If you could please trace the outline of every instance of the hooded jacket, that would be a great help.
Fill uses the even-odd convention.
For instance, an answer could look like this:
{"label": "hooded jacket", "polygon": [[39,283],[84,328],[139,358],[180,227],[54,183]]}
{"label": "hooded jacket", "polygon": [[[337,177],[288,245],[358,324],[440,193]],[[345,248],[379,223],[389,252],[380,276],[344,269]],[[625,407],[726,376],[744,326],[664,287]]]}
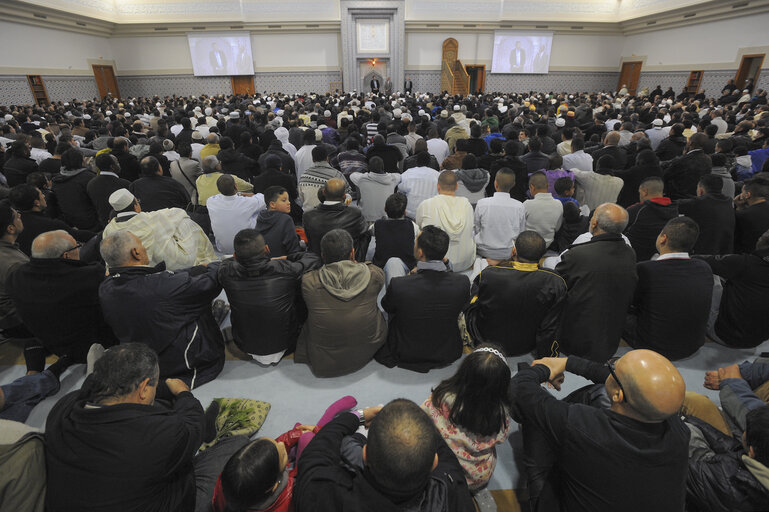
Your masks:
{"label": "hooded jacket", "polygon": [[472,206],[466,198],[439,194],[422,202],[417,209],[416,221],[418,226],[422,228],[427,225],[434,225],[444,230],[450,236],[450,244],[446,256],[452,264],[454,270],[458,272],[466,270],[474,264],[476,246],[473,238],[474,218]]}
{"label": "hooded jacket", "polygon": [[469,139],[469,135],[466,129],[459,125],[455,125],[448,129],[445,135],[444,140],[448,143],[450,152],[455,152],[457,140],[462,139]]}
{"label": "hooded jacket", "polygon": [[661,141],[656,151],[655,152],[661,162],[671,160],[682,155],[687,145],[687,140],[683,135],[679,136],[672,135]]}
{"label": "hooded jacket", "polygon": [[474,205],[481,199],[485,197],[485,189],[490,180],[490,175],[488,171],[484,169],[477,168],[475,169],[462,169],[455,171],[458,180],[458,184],[456,194],[458,196],[467,198],[470,203]]}
{"label": "hooded jacket", "polygon": [[656,252],[656,239],[660,232],[667,222],[678,215],[678,205],[671,202],[670,198],[662,197],[648,199],[642,203],[636,204],[628,208],[629,221],[625,233],[635,251],[638,262],[649,260]]}
{"label": "hooded jacket", "polygon": [[96,210],[87,192],[87,185],[96,175],[87,168],[72,170],[64,169],[52,179],[54,192],[56,196],[58,205],[62,213],[62,219],[69,225],[81,229],[96,231],[101,230]]}
{"label": "hooded jacket", "polygon": [[274,210],[261,210],[257,217],[255,229],[261,233],[264,238],[265,242],[269,247],[269,254],[271,258],[280,257],[296,253],[301,250],[298,237],[291,216],[288,214]]}
{"label": "hooded jacket", "polygon": [[384,283],[384,271],[372,265],[345,260],[325,265],[320,269],[305,274],[302,280],[302,295],[308,309],[308,320],[303,327],[297,343],[295,362],[308,364],[317,377],[334,377],[348,374],[358,370],[367,364],[385,340],[387,335],[387,325],[377,305],[377,297]]}

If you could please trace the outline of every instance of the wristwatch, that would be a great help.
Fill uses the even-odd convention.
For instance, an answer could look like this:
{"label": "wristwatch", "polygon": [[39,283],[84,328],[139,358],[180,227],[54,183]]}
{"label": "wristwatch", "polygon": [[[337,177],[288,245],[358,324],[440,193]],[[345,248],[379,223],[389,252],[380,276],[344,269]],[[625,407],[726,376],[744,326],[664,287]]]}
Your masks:
{"label": "wristwatch", "polygon": [[359,419],[359,425],[361,425],[361,426],[365,424],[365,419],[364,410],[362,409],[358,409],[354,411],[353,412],[352,410],[353,414],[357,415]]}

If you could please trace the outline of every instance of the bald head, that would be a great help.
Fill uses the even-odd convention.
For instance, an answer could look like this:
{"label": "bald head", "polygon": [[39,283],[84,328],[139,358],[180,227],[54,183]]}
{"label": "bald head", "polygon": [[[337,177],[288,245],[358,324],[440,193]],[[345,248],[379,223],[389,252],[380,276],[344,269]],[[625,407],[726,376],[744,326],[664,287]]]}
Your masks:
{"label": "bald head", "polygon": [[328,180],[324,191],[325,199],[329,201],[343,201],[345,197],[346,184],[344,180],[338,178],[335,178]]}
{"label": "bald head", "polygon": [[74,249],[77,244],[73,237],[63,230],[57,230],[40,234],[34,240],[31,247],[31,255],[33,258],[46,259],[55,259],[63,257],[69,259],[79,259],[79,251]]}
{"label": "bald head", "polygon": [[614,409],[618,412],[645,422],[661,422],[679,411],[683,403],[686,387],[681,374],[667,358],[651,350],[639,349],[627,353],[616,363],[616,373],[624,390],[624,402],[622,398],[616,381],[611,375],[605,383]]}
{"label": "bald head", "polygon": [[607,134],[605,140],[605,145],[610,146],[616,146],[619,142],[621,137],[619,133],[619,132],[612,131]]}
{"label": "bald head", "polygon": [[621,234],[624,230],[628,223],[628,212],[622,207],[613,203],[605,203],[598,206],[595,210],[591,219],[590,226],[590,231],[593,236],[604,234]]}

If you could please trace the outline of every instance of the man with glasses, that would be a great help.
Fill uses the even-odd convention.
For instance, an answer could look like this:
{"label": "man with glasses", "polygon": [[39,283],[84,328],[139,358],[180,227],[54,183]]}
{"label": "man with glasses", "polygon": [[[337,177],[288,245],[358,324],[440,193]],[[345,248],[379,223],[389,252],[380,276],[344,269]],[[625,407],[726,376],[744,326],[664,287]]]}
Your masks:
{"label": "man with glasses", "polygon": [[[531,367],[521,369],[511,382],[510,391],[514,405],[513,416],[522,426],[532,510],[555,510],[570,511],[598,512],[633,511],[679,512],[684,509],[690,431],[678,416],[684,399],[685,383],[679,371],[664,357],[650,350],[634,350],[621,357],[602,364],[572,356],[567,358],[545,358],[534,361]],[[540,386],[547,381],[560,390],[565,370],[605,386],[604,402],[608,399],[610,408],[595,407],[575,402],[573,395],[563,401],[557,399]]]}
{"label": "man with glasses", "polygon": [[110,346],[116,343],[114,335],[104,320],[98,300],[98,289],[105,276],[105,267],[98,263],[87,263],[80,260],[80,244],[64,230],[59,230],[40,234],[32,243],[30,261],[18,267],[9,277],[6,284],[7,293],[14,300],[19,318],[40,343],[25,346],[25,356],[28,372],[42,372],[46,355],[52,353],[71,363],[85,363],[87,354],[92,344],[98,343],[104,346]]}

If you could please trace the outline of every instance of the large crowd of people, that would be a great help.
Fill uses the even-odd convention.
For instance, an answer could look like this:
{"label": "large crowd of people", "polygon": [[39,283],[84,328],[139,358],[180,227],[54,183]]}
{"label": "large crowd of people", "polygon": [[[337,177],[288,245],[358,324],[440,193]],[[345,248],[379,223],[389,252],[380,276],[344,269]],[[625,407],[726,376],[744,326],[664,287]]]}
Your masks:
{"label": "large crowd of people", "polygon": [[[674,362],[695,355],[708,340],[726,347],[753,349],[769,338],[769,107],[766,92],[731,80],[718,97],[645,88],[637,93],[502,93],[459,96],[413,92],[129,98],[0,107],[0,328],[4,337],[22,340],[27,374],[0,387],[0,413],[6,433],[0,445],[0,508],[11,510],[252,511],[495,511],[487,486],[496,465],[496,448],[520,424],[530,511],[769,511],[769,362],[758,360],[708,371],[704,386],[720,391],[721,407],[687,388]],[[360,410],[352,397],[341,398],[313,425],[297,425],[277,439],[229,436],[200,451],[216,439],[216,405],[205,410],[191,391],[217,378],[224,366],[226,349],[259,365],[306,364],[318,379],[353,374],[371,362],[423,373],[461,361],[454,375],[436,385],[421,405],[402,399]],[[33,406],[58,392],[63,371],[86,362],[88,375],[81,389],[61,397],[47,417],[44,448],[39,434],[20,435]],[[559,388],[567,371],[594,382],[559,401],[543,385]],[[535,360],[511,371],[507,358],[531,353]],[[615,358],[622,339],[632,350]]]}

